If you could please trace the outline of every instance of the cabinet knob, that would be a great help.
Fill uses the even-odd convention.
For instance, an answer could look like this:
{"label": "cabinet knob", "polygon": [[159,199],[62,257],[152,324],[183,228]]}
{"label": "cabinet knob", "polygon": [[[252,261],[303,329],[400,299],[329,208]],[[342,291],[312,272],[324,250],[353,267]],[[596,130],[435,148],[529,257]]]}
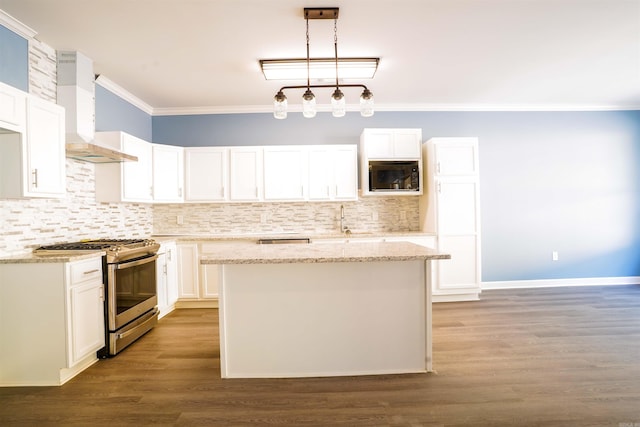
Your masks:
{"label": "cabinet knob", "polygon": [[38,188],[38,170],[37,168],[32,171],[33,179],[33,186],[34,188]]}

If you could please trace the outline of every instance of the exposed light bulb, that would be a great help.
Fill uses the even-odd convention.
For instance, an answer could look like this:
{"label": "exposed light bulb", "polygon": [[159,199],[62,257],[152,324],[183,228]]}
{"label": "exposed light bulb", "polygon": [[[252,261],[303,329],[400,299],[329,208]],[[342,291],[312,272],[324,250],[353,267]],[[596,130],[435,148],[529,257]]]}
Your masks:
{"label": "exposed light bulb", "polygon": [[312,118],[316,116],[316,102],[314,94],[312,93],[310,89],[307,89],[303,95],[303,100],[302,104],[303,110],[303,116],[306,118]]}
{"label": "exposed light bulb", "polygon": [[374,101],[373,94],[367,89],[365,89],[362,94],[360,98],[360,111],[362,117],[369,117],[373,116],[374,112]]}
{"label": "exposed light bulb", "polygon": [[287,110],[288,106],[287,99],[283,92],[279,91],[274,98],[274,117],[277,119],[287,119]]}
{"label": "exposed light bulb", "polygon": [[345,116],[346,112],[346,101],[344,95],[340,89],[337,86],[336,89],[332,95],[331,100],[332,109],[332,113],[333,117],[341,117]]}

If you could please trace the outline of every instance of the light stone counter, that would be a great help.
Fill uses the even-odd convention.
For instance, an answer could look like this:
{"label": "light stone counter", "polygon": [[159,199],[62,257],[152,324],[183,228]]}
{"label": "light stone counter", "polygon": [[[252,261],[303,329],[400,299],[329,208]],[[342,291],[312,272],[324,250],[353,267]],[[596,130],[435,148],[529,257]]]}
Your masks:
{"label": "light stone counter", "polygon": [[71,262],[105,256],[105,251],[90,250],[92,251],[76,251],[64,253],[50,254],[35,254],[31,252],[3,257],[0,257],[0,264],[40,263],[62,263]]}
{"label": "light stone counter", "polygon": [[268,264],[291,263],[323,263],[348,262],[398,261],[450,259],[450,255],[439,253],[432,249],[406,242],[361,242],[353,241],[348,243],[298,244],[262,244],[243,242],[232,242],[210,246],[200,257],[200,264]]}

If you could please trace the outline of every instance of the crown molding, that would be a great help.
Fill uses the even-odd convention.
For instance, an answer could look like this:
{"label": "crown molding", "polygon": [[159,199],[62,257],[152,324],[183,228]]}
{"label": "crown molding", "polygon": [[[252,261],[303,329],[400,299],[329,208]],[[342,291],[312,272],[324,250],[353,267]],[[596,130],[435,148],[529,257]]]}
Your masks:
{"label": "crown molding", "polygon": [[34,38],[37,33],[36,31],[19,21],[7,13],[0,9],[0,25],[4,26],[8,29],[25,38],[29,40]]}
{"label": "crown molding", "polygon": [[119,85],[107,78],[102,75],[98,75],[96,78],[95,83],[110,91],[116,95],[150,115],[154,115],[154,111],[153,107],[148,104],[137,97],[130,92],[123,88]]}
{"label": "crown molding", "polygon": [[[635,111],[640,110],[640,106],[592,105],[540,105],[484,104],[375,104],[375,112],[571,112],[604,111]],[[231,114],[273,113],[273,105],[252,105],[250,106],[231,106],[176,108],[153,108],[153,116],[186,115]],[[332,107],[328,104],[321,104],[317,106],[317,112],[330,112]],[[290,105],[287,112],[294,113],[302,112],[301,105]],[[347,112],[359,112],[359,104],[347,104]]]}

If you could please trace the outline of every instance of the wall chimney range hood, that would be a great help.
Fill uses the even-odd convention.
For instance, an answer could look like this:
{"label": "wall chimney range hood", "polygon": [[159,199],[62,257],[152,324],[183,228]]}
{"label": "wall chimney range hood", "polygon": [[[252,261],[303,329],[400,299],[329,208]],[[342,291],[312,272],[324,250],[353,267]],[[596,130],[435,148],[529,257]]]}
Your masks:
{"label": "wall chimney range hood", "polygon": [[101,145],[94,139],[95,135],[95,79],[92,60],[77,51],[57,51],[57,103],[65,108],[66,142],[66,157],[93,163],[111,163],[127,161],[138,161],[137,157]]}

